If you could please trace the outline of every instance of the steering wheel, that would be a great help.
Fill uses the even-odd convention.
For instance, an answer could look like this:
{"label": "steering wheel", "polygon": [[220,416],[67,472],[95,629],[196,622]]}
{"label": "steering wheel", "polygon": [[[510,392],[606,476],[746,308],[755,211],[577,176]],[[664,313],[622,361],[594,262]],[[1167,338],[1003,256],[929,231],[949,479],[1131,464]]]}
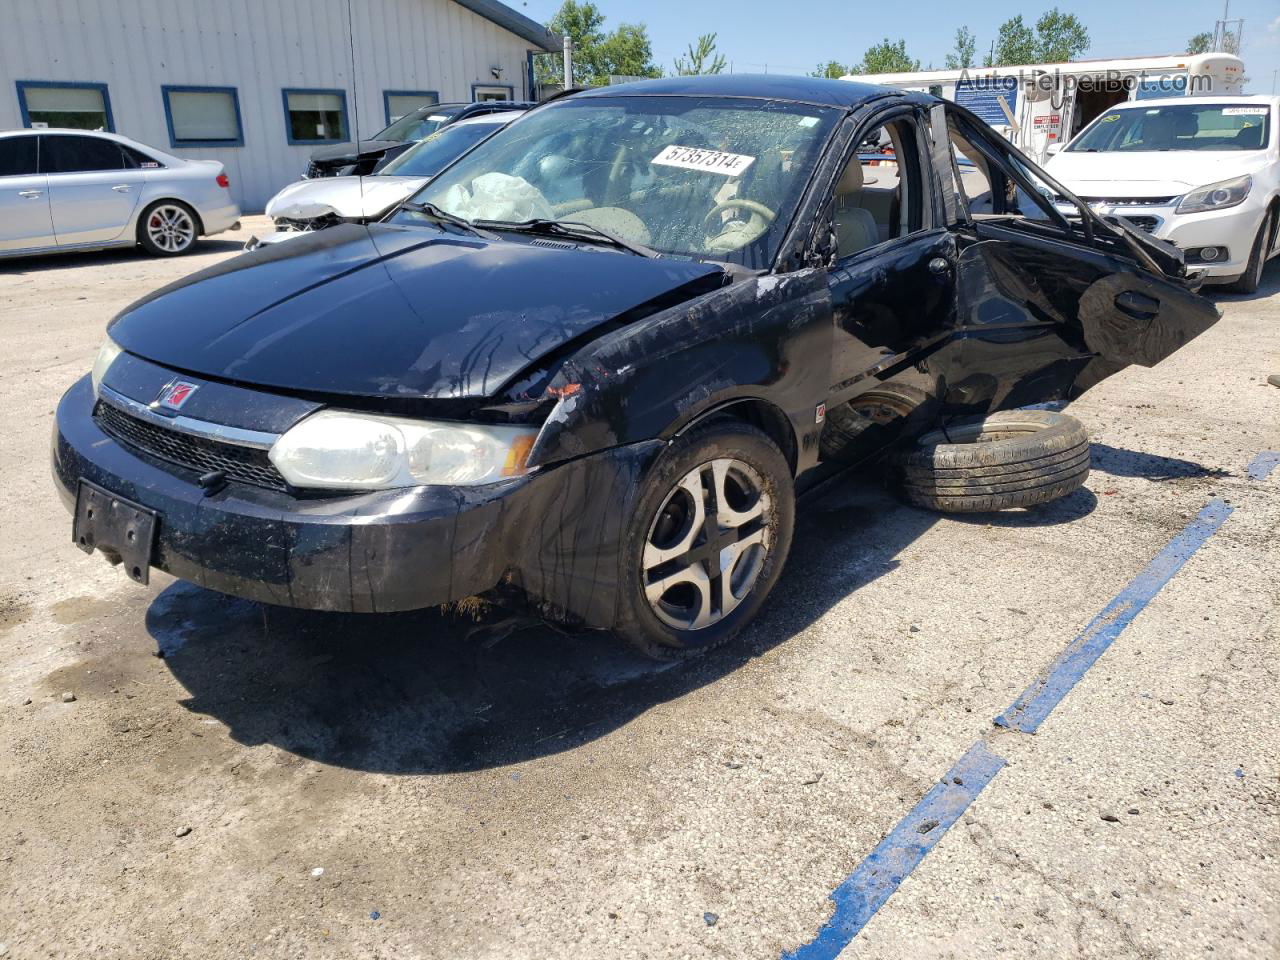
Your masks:
{"label": "steering wheel", "polygon": [[704,220],[704,225],[708,227],[714,226],[711,222],[713,218],[729,209],[744,209],[763,218],[766,225],[776,219],[776,213],[762,204],[752,200],[731,198],[716,204],[709,212]]}

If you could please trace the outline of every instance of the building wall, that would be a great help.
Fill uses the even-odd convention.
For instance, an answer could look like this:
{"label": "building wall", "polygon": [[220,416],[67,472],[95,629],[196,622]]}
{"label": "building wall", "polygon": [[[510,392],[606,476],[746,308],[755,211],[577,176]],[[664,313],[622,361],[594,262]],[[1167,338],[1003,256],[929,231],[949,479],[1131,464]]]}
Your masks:
{"label": "building wall", "polygon": [[[449,0],[352,0],[349,30],[347,0],[24,0],[6,5],[0,36],[0,129],[22,127],[16,80],[95,82],[107,84],[116,132],[182,157],[223,161],[237,200],[247,212],[260,211],[275,192],[301,175],[313,146],[287,144],[282,88],[345,88],[351,132],[366,138],[385,126],[383,90],[435,90],[443,101],[471,101],[473,84],[512,86],[516,99],[527,97],[527,53],[534,48],[525,40]],[[231,86],[238,89],[244,147],[174,148],[169,143],[161,85]],[[494,66],[502,68],[499,81],[490,72]]]}

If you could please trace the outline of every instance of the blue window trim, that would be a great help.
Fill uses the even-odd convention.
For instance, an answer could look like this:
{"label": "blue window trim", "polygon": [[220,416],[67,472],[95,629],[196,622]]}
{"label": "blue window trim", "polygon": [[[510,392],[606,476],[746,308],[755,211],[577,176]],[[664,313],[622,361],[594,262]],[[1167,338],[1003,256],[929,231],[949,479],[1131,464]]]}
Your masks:
{"label": "blue window trim", "polygon": [[438,91],[428,90],[383,90],[384,106],[384,114],[386,126],[390,126],[393,121],[390,111],[389,101],[392,96],[413,96],[434,97],[436,105],[440,103],[440,96]]}
{"label": "blue window trim", "polygon": [[[345,142],[352,139],[347,110],[347,95],[345,89],[311,88],[282,88],[282,101],[284,113],[286,138],[289,145],[312,145]],[[335,138],[294,139],[291,132],[290,113],[288,100],[289,94],[332,94],[340,97],[343,136]]]}
{"label": "blue window trim", "polygon": [[[162,85],[161,90],[170,146],[174,148],[191,147],[244,147],[244,134],[237,87],[186,85]],[[209,140],[180,140],[176,137],[171,108],[170,93],[222,93],[230,95],[234,106],[237,131],[237,136],[231,139]]]}
{"label": "blue window trim", "polygon": [[476,94],[477,89],[481,87],[490,88],[504,88],[508,93],[507,100],[514,100],[514,86],[509,84],[493,83],[472,83],[471,90],[472,102],[478,102]]}
{"label": "blue window trim", "polygon": [[104,83],[60,81],[47,81],[17,80],[16,84],[19,107],[23,127],[30,128],[31,122],[26,100],[26,91],[33,88],[37,89],[48,88],[93,89],[99,91],[102,97],[106,121],[106,132],[115,132],[114,120],[109,97],[108,85]]}

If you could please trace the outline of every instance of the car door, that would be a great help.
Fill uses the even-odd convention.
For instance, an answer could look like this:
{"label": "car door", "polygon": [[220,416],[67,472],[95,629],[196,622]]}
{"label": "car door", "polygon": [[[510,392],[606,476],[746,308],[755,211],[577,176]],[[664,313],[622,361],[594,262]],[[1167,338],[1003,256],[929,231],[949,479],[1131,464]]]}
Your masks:
{"label": "car door", "polygon": [[0,138],[0,252],[36,250],[53,246],[55,242],[50,211],[47,177],[38,172],[38,137],[32,134]]}
{"label": "car door", "polygon": [[144,179],[143,172],[131,163],[118,143],[107,138],[73,134],[45,134],[40,137],[41,170],[48,175],[51,214],[56,241],[59,247],[111,242],[121,237],[130,223],[141,193]]}
{"label": "car door", "polygon": [[822,457],[846,462],[859,462],[896,438],[914,421],[924,426],[946,407],[952,372],[956,243],[936,210],[926,142],[918,108],[906,104],[869,117],[859,125],[828,202],[832,252],[828,278],[834,317],[832,379],[823,434]]}
{"label": "car door", "polygon": [[957,376],[952,397],[957,409],[978,413],[1073,397],[1128,364],[1153,365],[1217,321],[1213,306],[1164,273],[1156,259],[1177,266],[1177,251],[1145,248],[1156,242],[1107,226],[1079,205],[1079,216],[1068,220],[1054,205],[1058,197],[1077,203],[1062,187],[966,111],[941,103],[933,108],[934,162],[957,243]]}

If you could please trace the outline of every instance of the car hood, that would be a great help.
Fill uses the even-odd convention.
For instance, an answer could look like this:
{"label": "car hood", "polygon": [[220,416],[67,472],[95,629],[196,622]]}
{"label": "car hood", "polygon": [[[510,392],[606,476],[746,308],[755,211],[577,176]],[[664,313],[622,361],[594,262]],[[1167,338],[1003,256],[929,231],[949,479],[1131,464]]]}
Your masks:
{"label": "car hood", "polygon": [[1265,164],[1265,155],[1260,150],[1257,155],[1238,151],[1157,151],[1133,153],[1103,152],[1063,152],[1052,157],[1046,165],[1047,172],[1078,195],[1092,197],[1142,197],[1179,196],[1194,188],[1250,173]]}
{"label": "car hood", "polygon": [[720,266],[700,262],[656,260],[605,249],[497,240],[490,242],[430,227],[340,225],[246,253],[159,290],[126,309],[110,324],[111,337],[128,352],[187,373],[300,393],[389,398],[488,398],[524,369],[561,346],[626,315],[626,320],[719,285],[726,275]]}
{"label": "car hood", "polygon": [[332,215],[348,219],[376,217],[407,198],[427,183],[429,178],[373,175],[364,177],[351,176],[299,181],[284,188],[268,202],[264,213],[271,218],[312,219]]}
{"label": "car hood", "polygon": [[338,162],[354,162],[358,156],[377,156],[392,148],[400,145],[401,141],[387,140],[362,140],[358,143],[342,143],[316,148],[311,155],[311,161],[331,165]]}

